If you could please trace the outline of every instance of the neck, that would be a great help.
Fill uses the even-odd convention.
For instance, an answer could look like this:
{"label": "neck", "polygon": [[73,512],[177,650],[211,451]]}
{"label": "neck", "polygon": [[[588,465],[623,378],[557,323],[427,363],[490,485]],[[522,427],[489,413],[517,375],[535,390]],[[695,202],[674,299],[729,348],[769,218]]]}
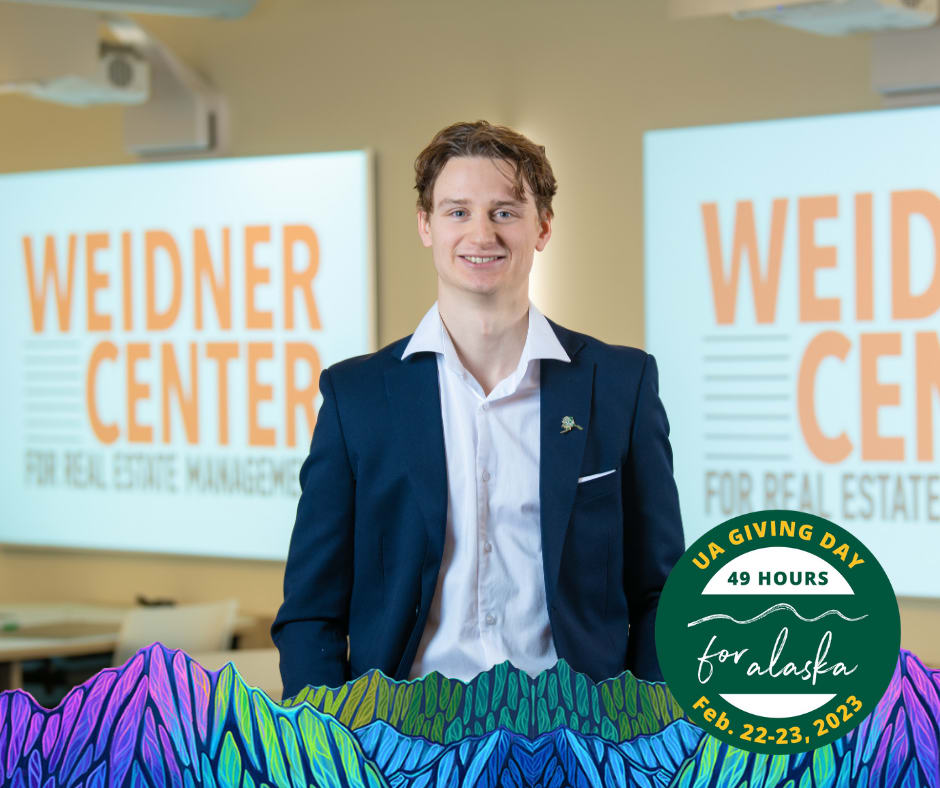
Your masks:
{"label": "neck", "polygon": [[528,299],[523,293],[501,300],[482,298],[470,304],[456,300],[445,291],[439,293],[438,308],[445,327],[452,340],[460,360],[465,368],[480,384],[487,396],[500,380],[508,376],[518,365],[528,332]]}

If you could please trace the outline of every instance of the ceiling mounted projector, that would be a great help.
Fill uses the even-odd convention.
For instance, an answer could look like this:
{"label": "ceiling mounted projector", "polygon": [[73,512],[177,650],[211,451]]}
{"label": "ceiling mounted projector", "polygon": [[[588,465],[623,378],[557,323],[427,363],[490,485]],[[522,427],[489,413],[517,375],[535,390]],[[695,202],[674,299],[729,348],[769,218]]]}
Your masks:
{"label": "ceiling mounted projector", "polygon": [[774,3],[767,0],[670,0],[670,11],[673,17],[697,17],[729,14],[737,19],[762,19],[785,26],[827,36],[847,35],[856,33],[923,28],[936,24],[938,17],[938,0],[778,0]]}
{"label": "ceiling mounted projector", "polygon": [[102,39],[99,15],[88,11],[45,8],[0,3],[0,93],[19,93],[43,100],[73,106],[88,106],[98,104],[139,104],[146,102],[150,93],[151,67],[141,51],[131,46]]}
{"label": "ceiling mounted projector", "polygon": [[219,154],[227,146],[228,115],[224,98],[209,82],[128,16],[35,4],[0,2],[0,94],[16,93],[51,102],[78,107],[111,104],[123,105],[125,147],[139,156],[176,157]]}
{"label": "ceiling mounted projector", "polygon": [[2,92],[17,92],[50,102],[74,106],[88,106],[100,104],[119,104],[134,105],[146,102],[149,96],[150,72],[149,64],[135,52],[113,50],[102,52],[91,70],[87,73],[57,76],[43,81],[30,82],[16,86],[15,90],[8,84],[0,85]]}

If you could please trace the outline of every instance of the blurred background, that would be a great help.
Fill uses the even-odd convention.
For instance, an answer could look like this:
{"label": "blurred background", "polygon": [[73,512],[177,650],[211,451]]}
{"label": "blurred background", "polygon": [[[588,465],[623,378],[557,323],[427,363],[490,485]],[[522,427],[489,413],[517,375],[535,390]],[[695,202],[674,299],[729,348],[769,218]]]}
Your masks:
{"label": "blurred background", "polygon": [[[319,348],[319,364],[380,347],[412,331],[437,294],[432,265],[415,232],[413,160],[437,130],[455,121],[484,119],[514,127],[546,147],[559,184],[552,241],[536,261],[531,298],[556,322],[613,343],[650,346],[644,222],[644,135],[650,131],[933,105],[940,95],[936,3],[864,2],[792,3],[805,14],[774,20],[790,3],[629,0],[480,2],[458,6],[421,0],[272,0],[181,3],[168,14],[135,12],[134,3],[0,3],[0,222],[5,299],[18,292],[17,331],[28,336],[22,237],[31,236],[37,272],[44,236],[54,234],[61,263],[68,233],[79,233],[75,314],[87,319],[84,256],[91,231],[110,234],[98,268],[113,265],[113,304],[118,304],[119,232],[132,231],[139,266],[145,231],[171,227],[188,266],[189,230],[201,222],[210,228],[211,255],[221,256],[220,226],[232,226],[237,257],[249,245],[240,230],[256,222],[271,226],[273,249],[285,228],[306,222],[296,201],[321,199],[323,216],[332,208],[355,219],[353,228],[328,242],[323,218],[308,221],[320,235],[318,276],[340,266],[331,290],[316,293],[323,324],[319,329],[308,308],[306,328],[334,332]],[[189,652],[227,652],[232,648],[269,653],[268,627],[282,599],[283,558],[296,499],[284,493],[272,505],[256,500],[250,515],[232,526],[224,520],[240,498],[221,503],[211,542],[231,528],[249,533],[244,549],[213,551],[201,545],[152,542],[134,547],[118,531],[161,528],[125,497],[117,514],[93,496],[59,497],[41,487],[23,452],[57,448],[24,437],[6,460],[0,574],[0,615],[6,615],[7,656],[0,645],[0,688],[24,683],[46,701],[109,661],[128,611],[221,603],[209,616],[220,629]],[[940,583],[900,598],[903,646],[940,665]],[[288,156],[279,197],[267,175],[247,174],[246,211],[206,188],[231,176],[228,170],[199,170],[238,157]],[[146,163],[192,164],[165,183],[112,180],[107,170],[61,174],[62,180],[28,181],[32,172]],[[720,194],[727,256],[735,201],[757,196],[722,182],[721,149],[732,179],[734,146],[707,151],[707,177]],[[365,150],[342,185],[331,185],[334,174],[319,158],[308,173],[306,154]],[[912,528],[898,532],[906,550],[932,549],[935,527],[925,506]],[[125,353],[118,309],[110,328],[75,346],[84,366],[91,348],[109,338]],[[732,509],[684,513],[691,536],[737,512]],[[166,207],[175,201],[211,212],[198,220],[166,218]],[[345,308],[335,300],[344,280],[342,263],[356,282],[356,302]],[[12,412],[29,400],[27,381],[16,379],[5,407]],[[278,434],[278,456],[299,464],[307,439],[286,448]],[[114,520],[107,539],[92,535],[100,505]],[[8,333],[3,355],[13,361],[31,347]],[[680,477],[680,498],[700,496],[701,478]],[[759,248],[766,249],[769,198],[758,219]],[[647,168],[664,173],[670,152],[658,147]],[[276,693],[276,663],[263,658],[262,678]],[[137,205],[152,218],[105,220]],[[43,331],[54,339],[53,303],[50,289]],[[94,439],[82,405],[78,442]],[[176,415],[174,438],[185,450],[184,422]],[[783,150],[767,164],[786,170],[788,153]],[[176,358],[186,387],[186,355],[182,344]],[[657,265],[676,265],[675,285],[683,286],[682,260]],[[123,425],[114,450],[133,443]],[[893,142],[886,138],[871,157],[887,155]],[[696,156],[687,157],[683,173],[695,176]],[[301,407],[294,431],[310,430]],[[95,98],[94,79],[113,83]],[[354,234],[360,243],[346,253],[342,245]],[[936,466],[919,460],[921,474]]]}

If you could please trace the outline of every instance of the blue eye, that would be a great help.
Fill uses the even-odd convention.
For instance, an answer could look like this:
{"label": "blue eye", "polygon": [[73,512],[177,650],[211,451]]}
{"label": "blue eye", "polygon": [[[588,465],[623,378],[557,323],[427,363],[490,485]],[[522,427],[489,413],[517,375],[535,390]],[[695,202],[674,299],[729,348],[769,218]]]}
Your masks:
{"label": "blue eye", "polygon": [[497,214],[500,218],[510,218],[512,217],[512,213],[510,211],[506,210],[501,210],[497,212]]}
{"label": "blue eye", "polygon": [[462,209],[457,209],[453,211],[452,210],[451,215],[457,218],[463,218],[463,216],[466,212]]}

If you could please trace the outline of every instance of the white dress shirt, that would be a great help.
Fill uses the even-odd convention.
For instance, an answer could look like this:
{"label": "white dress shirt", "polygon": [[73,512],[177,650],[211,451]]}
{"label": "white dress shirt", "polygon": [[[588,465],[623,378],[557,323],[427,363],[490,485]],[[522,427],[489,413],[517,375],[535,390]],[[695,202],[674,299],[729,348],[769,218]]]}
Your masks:
{"label": "white dress shirt", "polygon": [[530,301],[526,339],[517,368],[486,396],[478,382],[462,365],[435,303],[426,313],[404,351],[403,357],[425,350],[436,353],[447,472],[448,500],[443,559],[427,622],[409,676],[414,679],[435,670],[449,677],[467,680],[505,660],[533,676],[557,662],[546,602],[540,526],[540,359],[571,361],[545,318]]}

